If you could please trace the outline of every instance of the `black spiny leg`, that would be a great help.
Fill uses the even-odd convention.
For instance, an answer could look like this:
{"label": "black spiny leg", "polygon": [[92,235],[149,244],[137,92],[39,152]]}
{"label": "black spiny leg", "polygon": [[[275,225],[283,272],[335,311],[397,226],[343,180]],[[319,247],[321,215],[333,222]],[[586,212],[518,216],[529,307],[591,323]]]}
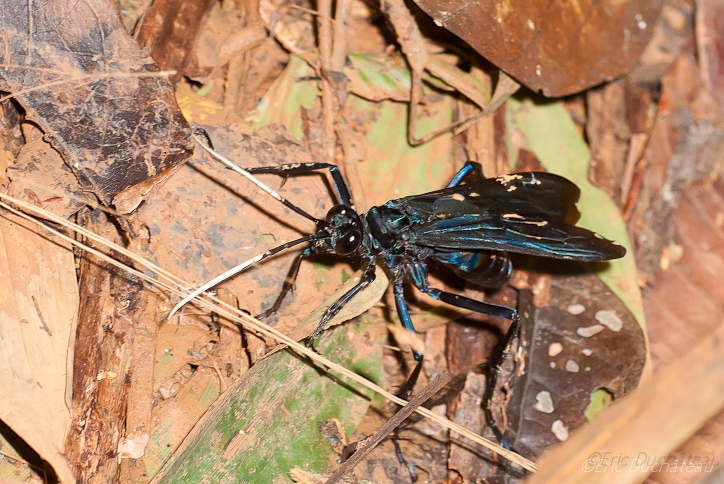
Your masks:
{"label": "black spiny leg", "polygon": [[491,401],[501,368],[515,338],[519,331],[519,315],[515,309],[483,302],[433,288],[417,288],[434,298],[452,305],[487,315],[510,319],[511,323],[504,338],[500,341],[491,358],[488,368],[488,378],[486,382],[486,390],[481,405],[484,411],[487,423],[502,446],[510,450],[510,446],[504,437],[493,417],[491,407]]}
{"label": "black spiny leg", "polygon": [[347,292],[328,308],[324,316],[319,324],[309,338],[309,342],[313,346],[314,341],[324,329],[330,319],[336,315],[344,306],[348,302],[358,293],[368,285],[375,280],[375,273],[376,265],[373,258],[369,263],[363,274],[361,281]]}
{"label": "black spiny leg", "polygon": [[294,286],[303,259],[314,253],[313,247],[309,247],[296,255],[287,275],[280,293],[273,306],[268,309],[257,316],[257,319],[264,319],[275,313],[281,307],[283,300],[287,294]]}
{"label": "black spiny leg", "polygon": [[245,168],[246,171],[257,174],[262,173],[271,173],[281,175],[291,175],[302,174],[320,170],[328,169],[333,178],[339,199],[343,204],[354,208],[354,203],[349,189],[337,166],[325,163],[297,163],[271,167],[263,167]]}
{"label": "black spiny leg", "polygon": [[[415,332],[406,302],[404,298],[403,276],[398,275],[394,283],[394,292],[397,311],[403,325],[414,335]],[[416,365],[412,372],[406,381],[399,389],[397,396],[409,401],[411,394],[412,394],[422,368],[423,355],[413,349],[413,356],[416,361]],[[402,453],[399,443],[399,437],[400,427],[396,427],[393,432],[391,438],[399,462],[408,469],[412,482],[417,482],[418,475],[413,465],[406,461]]]}
{"label": "black spiny leg", "polygon": [[[407,380],[400,388],[397,394],[397,396],[407,401],[409,401],[422,368],[422,357],[421,355],[413,371],[410,375]],[[394,428],[391,436],[391,440],[395,448],[396,455],[400,464],[408,469],[411,479],[413,483],[417,482],[418,474],[412,464],[406,461],[401,450],[399,443],[399,433],[403,428],[399,426]]]}
{"label": "black spiny leg", "polygon": [[520,319],[518,313],[516,313],[503,339],[498,343],[487,367],[486,389],[481,404],[488,425],[493,431],[501,445],[510,451],[512,449],[504,437],[492,414],[491,403],[493,395],[497,385],[497,381],[503,364],[512,346],[512,344],[520,330]]}

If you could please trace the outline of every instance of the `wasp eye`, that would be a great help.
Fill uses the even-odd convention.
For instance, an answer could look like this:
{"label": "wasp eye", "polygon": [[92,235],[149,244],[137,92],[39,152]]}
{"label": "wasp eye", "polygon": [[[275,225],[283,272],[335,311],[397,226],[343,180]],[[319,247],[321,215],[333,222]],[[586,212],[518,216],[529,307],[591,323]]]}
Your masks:
{"label": "wasp eye", "polygon": [[357,213],[350,207],[343,205],[338,205],[330,209],[327,215],[326,220],[331,237],[331,244],[335,252],[340,255],[347,255],[353,253],[360,247],[363,237],[362,233],[363,231],[362,223]]}
{"label": "wasp eye", "polygon": [[360,246],[362,238],[361,233],[355,226],[347,226],[343,232],[337,237],[335,237],[333,243],[335,252],[340,255],[347,255],[355,251]]}

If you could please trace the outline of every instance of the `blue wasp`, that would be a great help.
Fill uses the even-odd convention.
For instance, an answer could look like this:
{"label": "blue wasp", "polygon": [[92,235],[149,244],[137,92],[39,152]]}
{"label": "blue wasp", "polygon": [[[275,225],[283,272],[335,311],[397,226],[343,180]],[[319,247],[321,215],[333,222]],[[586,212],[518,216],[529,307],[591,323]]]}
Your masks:
{"label": "blue wasp", "polygon": [[[259,174],[268,173],[289,176],[329,169],[340,203],[330,209],[324,220],[319,220],[286,200],[280,200],[287,206],[317,224],[317,232],[266,251],[262,259],[299,244],[311,242],[294,260],[278,297],[273,305],[258,317],[267,317],[279,309],[285,296],[292,289],[303,259],[314,254],[333,254],[357,259],[364,269],[361,280],[329,307],[318,326],[309,338],[311,343],[322,332],[328,322],[349,301],[375,279],[376,264],[381,264],[389,273],[399,317],[408,331],[415,332],[402,287],[407,279],[421,292],[445,303],[479,313],[511,320],[509,328],[494,352],[488,371],[489,378],[482,403],[487,423],[503,446],[510,448],[492,415],[490,404],[502,364],[519,330],[519,316],[516,309],[479,301],[432,287],[428,280],[428,264],[433,260],[448,267],[458,276],[482,287],[500,287],[508,281],[513,270],[508,252],[579,261],[602,261],[624,257],[625,248],[575,225],[579,215],[575,207],[580,194],[578,187],[565,178],[545,172],[526,172],[483,179],[481,165],[468,161],[444,189],[389,201],[383,205],[373,207],[363,214],[357,213],[349,188],[337,166],[324,163],[302,163],[268,167],[246,168],[249,173]],[[405,386],[411,392],[424,356],[414,350],[413,355],[418,364]]]}

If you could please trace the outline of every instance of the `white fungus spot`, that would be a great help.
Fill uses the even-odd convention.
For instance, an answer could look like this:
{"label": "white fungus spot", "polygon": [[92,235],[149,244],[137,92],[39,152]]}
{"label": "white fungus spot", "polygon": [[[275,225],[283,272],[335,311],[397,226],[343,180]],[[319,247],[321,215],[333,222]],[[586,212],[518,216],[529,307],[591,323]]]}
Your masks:
{"label": "white fungus spot", "polygon": [[536,65],[536,75],[540,77],[542,73],[542,69],[541,65]]}
{"label": "white fungus spot", "polygon": [[615,312],[611,310],[600,310],[595,314],[595,318],[598,322],[607,327],[612,331],[616,332],[620,332],[623,327],[623,322],[619,316]]}
{"label": "white fungus spot", "polygon": [[101,368],[98,373],[96,379],[99,381],[106,379],[114,379],[117,377],[117,373],[110,371],[102,370]]}
{"label": "white fungus spot", "polygon": [[601,324],[596,324],[586,327],[581,327],[577,328],[576,332],[579,336],[587,338],[599,333],[605,329]]}
{"label": "white fungus spot", "polygon": [[566,441],[569,436],[569,431],[567,427],[563,423],[561,420],[557,420],[552,423],[551,429],[552,433],[561,441]]}
{"label": "white fungus spot", "polygon": [[552,413],[554,410],[552,399],[550,393],[547,391],[540,391],[536,396],[537,403],[533,405],[534,409],[544,413]]}
{"label": "white fungus spot", "polygon": [[585,356],[591,356],[593,352],[590,348],[585,348],[582,350],[582,354]]}
{"label": "white fungus spot", "polygon": [[583,313],[586,309],[584,305],[580,304],[572,304],[567,307],[567,312],[569,312],[569,314],[575,315],[579,315]]}
{"label": "white fungus spot", "polygon": [[550,363],[550,368],[555,369],[556,367],[556,363],[552,361]]}
{"label": "white fungus spot", "polygon": [[647,24],[643,19],[642,15],[641,14],[637,14],[636,13],[635,18],[637,22],[637,26],[642,30],[646,29],[647,25]]}
{"label": "white fungus spot", "polygon": [[557,355],[562,352],[563,348],[561,344],[556,342],[557,343],[552,343],[549,347],[548,351],[548,355],[552,357]]}
{"label": "white fungus spot", "polygon": [[530,19],[528,19],[527,21],[528,27],[531,29],[529,30],[533,30],[535,29],[535,25],[533,21]]}
{"label": "white fungus spot", "polygon": [[565,365],[565,367],[566,371],[574,373],[579,371],[580,369],[579,365],[573,360],[568,359]]}

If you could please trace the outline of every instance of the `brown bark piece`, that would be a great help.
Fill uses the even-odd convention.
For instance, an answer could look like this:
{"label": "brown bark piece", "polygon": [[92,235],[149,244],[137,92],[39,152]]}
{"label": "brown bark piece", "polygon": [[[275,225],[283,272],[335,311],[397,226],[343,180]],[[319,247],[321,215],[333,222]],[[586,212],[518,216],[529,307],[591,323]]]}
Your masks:
{"label": "brown bark piece", "polygon": [[435,20],[436,24],[446,28],[467,42],[480,54],[534,91],[541,90],[546,96],[557,97],[571,94],[606,80],[612,79],[628,71],[635,62],[650,38],[662,4],[661,0],[653,1],[628,0],[618,2],[599,0],[581,3],[558,2],[551,0],[517,0],[508,2],[475,0],[448,0],[444,1],[418,0],[417,4]]}
{"label": "brown bark piece", "polygon": [[[450,437],[451,442],[448,463],[450,471],[458,474],[456,482],[476,482],[482,477],[490,477],[490,473],[486,476],[481,474],[487,470],[484,461],[476,451],[480,449],[478,445],[454,432],[451,432]],[[471,431],[482,434],[485,429],[485,419],[480,404],[480,400],[485,391],[485,375],[471,373],[467,376],[464,389],[460,396],[460,400],[457,404],[453,421]],[[488,455],[484,451],[481,455]]]}
{"label": "brown bark piece", "polygon": [[724,221],[724,184],[720,181],[713,183],[702,181],[690,185],[683,193],[676,213],[674,245],[667,248],[667,252],[679,251],[679,257],[671,255],[668,269],[657,273],[655,286],[645,292],[644,307],[648,323],[653,366],[655,370],[670,363],[675,357],[683,353],[713,329],[724,310],[724,286],[722,279],[724,264],[724,231],[721,226]]}
{"label": "brown bark piece", "polygon": [[[142,283],[94,256],[87,254],[82,257],[80,268],[80,285],[82,292],[74,367],[72,421],[66,443],[66,452],[78,479],[85,483],[101,483],[116,482],[119,467],[118,445],[123,433],[128,390],[131,384],[131,360],[134,329],[138,322],[138,314],[143,312]],[[107,222],[100,211],[91,212],[87,225],[91,230],[117,242],[119,237],[111,223]]]}
{"label": "brown bark piece", "polygon": [[711,97],[703,87],[693,58],[687,55],[680,58],[672,69],[662,80],[662,90],[657,116],[643,157],[647,163],[634,207],[628,222],[629,231],[636,255],[636,263],[642,283],[651,283],[658,268],[662,251],[672,240],[674,226],[672,222],[678,196],[685,184],[711,173],[724,146],[724,129],[722,125],[722,115]]}
{"label": "brown bark piece", "polygon": [[696,35],[697,51],[702,80],[705,86],[715,99],[720,109],[724,110],[724,67],[722,47],[724,40],[724,32],[721,27],[721,19],[724,14],[724,4],[717,0],[697,0],[696,5]]}
{"label": "brown bark piece", "polygon": [[[135,37],[139,44],[144,48],[149,49],[150,55],[163,70],[172,69],[179,71],[169,79],[175,85],[186,72],[186,68],[196,60],[189,54],[199,34],[208,13],[217,2],[213,0],[180,1],[174,0],[159,0],[154,2],[145,13],[136,30]],[[190,66],[193,73],[199,68]]]}
{"label": "brown bark piece", "polygon": [[0,52],[0,89],[11,92],[45,133],[46,138],[61,154],[85,188],[92,191],[106,205],[114,204],[120,213],[129,213],[193,151],[188,125],[181,115],[169,82],[157,73],[158,67],[142,55],[141,50],[126,33],[112,4],[103,0],[80,2],[31,2],[14,0],[4,3],[0,24],[5,46]]}
{"label": "brown bark piece", "polygon": [[626,121],[625,84],[624,80],[618,80],[587,92],[588,120],[586,131],[591,150],[590,177],[592,182],[606,191],[613,200],[620,200],[621,178],[624,171],[631,135],[629,127]]}
{"label": "brown bark piece", "polygon": [[133,364],[130,390],[128,396],[125,437],[119,446],[119,452],[123,458],[140,459],[144,454],[146,446],[151,436],[152,425],[151,416],[153,405],[153,384],[156,344],[156,337],[158,328],[157,299],[145,291],[138,295],[138,301],[143,304],[135,317],[135,323],[131,353]]}

